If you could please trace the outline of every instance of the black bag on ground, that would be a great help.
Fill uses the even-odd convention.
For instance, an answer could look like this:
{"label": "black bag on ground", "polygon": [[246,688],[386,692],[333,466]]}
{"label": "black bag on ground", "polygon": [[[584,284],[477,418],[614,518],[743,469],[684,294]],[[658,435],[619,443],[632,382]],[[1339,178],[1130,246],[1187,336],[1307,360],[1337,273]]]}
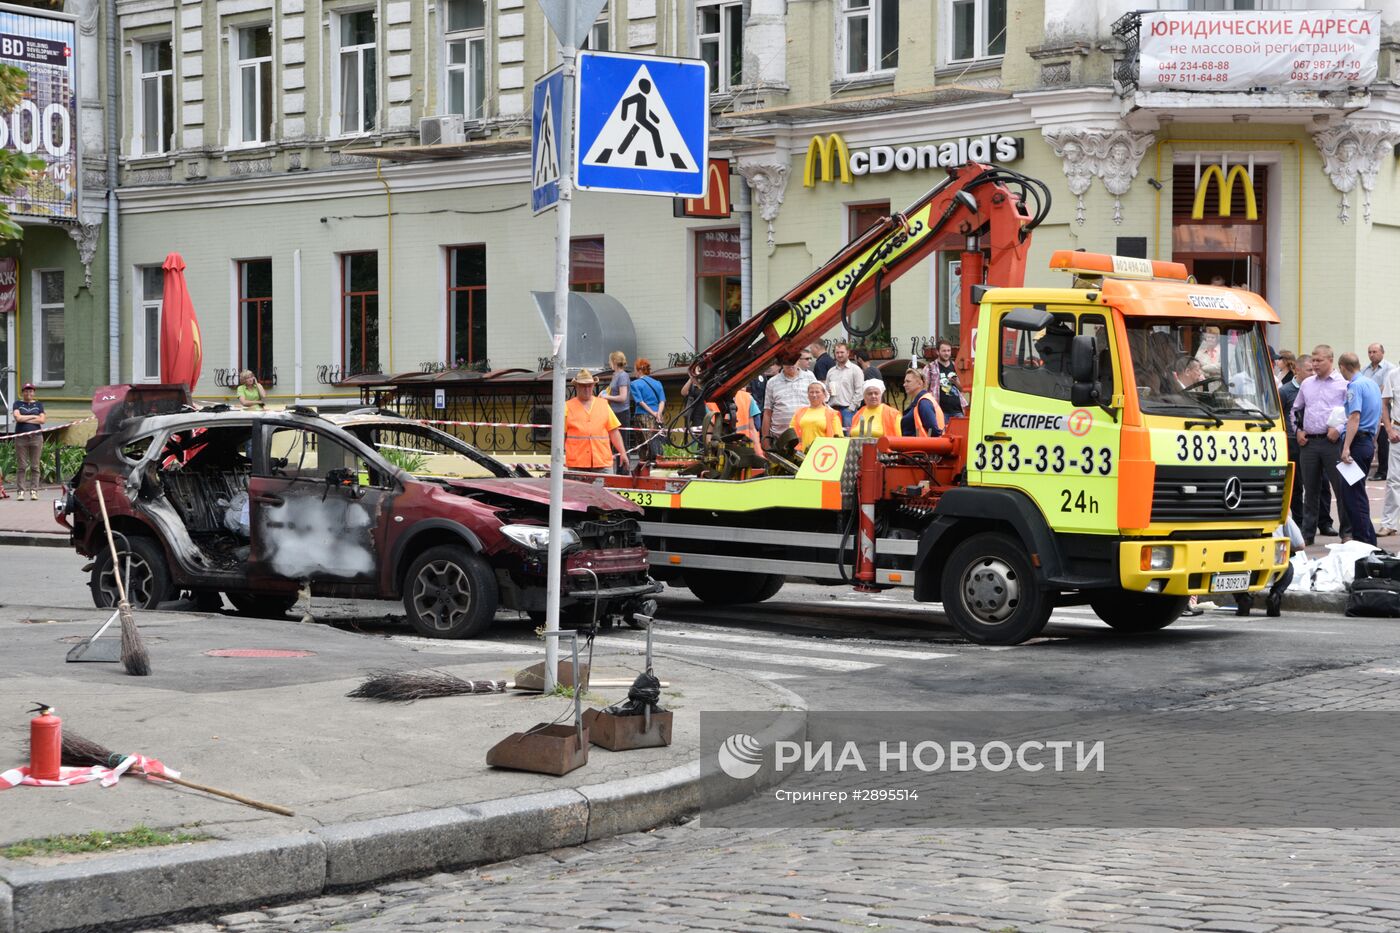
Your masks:
{"label": "black bag on ground", "polygon": [[1371,578],[1358,578],[1353,581],[1348,598],[1346,616],[1359,617],[1400,618],[1400,582],[1391,579]]}
{"label": "black bag on ground", "polygon": [[1355,579],[1383,579],[1400,582],[1400,557],[1394,557],[1382,551],[1378,551],[1356,560],[1355,567]]}

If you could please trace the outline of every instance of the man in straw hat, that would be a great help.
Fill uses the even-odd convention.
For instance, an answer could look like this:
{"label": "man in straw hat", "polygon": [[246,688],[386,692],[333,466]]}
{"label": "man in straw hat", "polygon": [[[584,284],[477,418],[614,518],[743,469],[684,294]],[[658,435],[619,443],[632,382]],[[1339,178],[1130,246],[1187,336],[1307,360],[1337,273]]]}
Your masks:
{"label": "man in straw hat", "polygon": [[565,421],[565,460],[567,469],[588,472],[608,472],[612,462],[608,444],[616,451],[622,470],[630,470],[630,460],[619,430],[620,424],[610,405],[595,396],[597,380],[588,369],[582,369],[573,380],[576,395],[566,402]]}

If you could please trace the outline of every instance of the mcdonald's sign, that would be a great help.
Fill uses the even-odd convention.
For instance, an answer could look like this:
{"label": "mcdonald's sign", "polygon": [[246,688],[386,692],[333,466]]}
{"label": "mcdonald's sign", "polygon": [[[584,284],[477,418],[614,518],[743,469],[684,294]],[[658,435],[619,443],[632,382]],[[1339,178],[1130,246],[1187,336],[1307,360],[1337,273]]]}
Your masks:
{"label": "mcdonald's sign", "polygon": [[1219,202],[1218,217],[1230,217],[1232,212],[1233,190],[1237,178],[1241,180],[1244,193],[1245,211],[1246,220],[1258,221],[1258,209],[1251,175],[1242,164],[1229,168],[1228,176],[1219,165],[1212,164],[1203,170],[1196,190],[1191,215],[1192,219],[1199,220],[1204,218],[1206,197],[1213,178],[1219,185]]}
{"label": "mcdonald's sign", "polygon": [[818,180],[836,181],[838,169],[841,183],[849,184],[852,180],[850,168],[850,154],[847,145],[839,134],[831,133],[824,137],[814,136],[809,143],[806,155],[804,171],[804,187],[814,187]]}
{"label": "mcdonald's sign", "polygon": [[706,180],[706,195],[702,198],[673,198],[673,217],[708,218],[727,218],[731,216],[730,184],[729,185],[730,163],[727,158],[709,158],[708,163],[708,176]]}

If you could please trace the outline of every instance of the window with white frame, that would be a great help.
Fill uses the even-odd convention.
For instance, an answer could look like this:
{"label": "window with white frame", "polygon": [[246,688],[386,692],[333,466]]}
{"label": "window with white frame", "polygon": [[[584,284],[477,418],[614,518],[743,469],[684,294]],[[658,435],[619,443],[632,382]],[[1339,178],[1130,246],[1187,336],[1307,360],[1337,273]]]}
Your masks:
{"label": "window with white frame", "polygon": [[598,18],[591,27],[588,34],[584,39],[581,48],[585,50],[596,51],[609,51],[611,35],[610,26],[610,13],[609,4],[605,3]]}
{"label": "window with white frame", "polygon": [[232,93],[234,138],[243,145],[270,142],[272,134],[273,98],[272,36],[270,26],[263,25],[236,29],[232,40],[235,62]]}
{"label": "window with white frame", "polygon": [[34,351],[36,382],[47,385],[61,385],[65,379],[65,343],[64,274],[62,270],[37,270],[35,274],[34,339]]}
{"label": "window with white frame", "polygon": [[899,26],[899,0],[839,0],[840,19],[839,34],[843,72],[847,76],[884,72],[895,69],[898,64]]}
{"label": "window with white frame", "polygon": [[1001,56],[1005,51],[1007,16],[1007,0],[951,0],[949,23],[950,46],[948,53],[948,62],[970,61]]}
{"label": "window with white frame", "polygon": [[479,120],[484,117],[486,73],[486,0],[446,0],[446,22],[445,31],[446,53],[445,75],[447,108],[449,113],[460,114],[468,121]]}
{"label": "window with white frame", "polygon": [[137,89],[134,112],[138,151],[142,154],[156,154],[168,152],[173,146],[174,122],[173,63],[172,43],[170,38],[137,43],[135,54],[137,69]]}
{"label": "window with white frame", "polygon": [[334,17],[333,30],[337,42],[335,91],[337,96],[336,117],[338,124],[335,128],[336,135],[350,135],[372,131],[376,127],[378,110],[376,21],[374,10],[369,9],[341,13]]}
{"label": "window with white frame", "polygon": [[697,0],[697,36],[700,57],[709,64],[711,93],[727,91],[742,84],[743,42],[743,3],[732,0]]}
{"label": "window with white frame", "polygon": [[137,272],[133,351],[133,380],[137,382],[160,382],[160,337],[164,279],[161,265],[139,266]]}

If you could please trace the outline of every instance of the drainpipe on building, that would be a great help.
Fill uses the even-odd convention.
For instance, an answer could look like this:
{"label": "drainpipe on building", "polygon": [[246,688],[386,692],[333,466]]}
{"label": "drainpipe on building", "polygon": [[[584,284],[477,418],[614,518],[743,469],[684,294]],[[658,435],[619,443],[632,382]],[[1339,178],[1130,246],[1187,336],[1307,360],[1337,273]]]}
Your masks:
{"label": "drainpipe on building", "polygon": [[116,0],[106,0],[105,7],[106,29],[106,44],[107,104],[105,117],[106,127],[106,169],[108,186],[107,197],[109,368],[108,382],[115,385],[120,379],[120,365],[119,234],[119,213],[116,189],[118,180],[119,108],[117,19]]}
{"label": "drainpipe on building", "polygon": [[735,210],[739,217],[741,282],[741,318],[747,321],[752,315],[752,218],[750,189],[747,179],[741,173],[738,177],[738,198]]}

